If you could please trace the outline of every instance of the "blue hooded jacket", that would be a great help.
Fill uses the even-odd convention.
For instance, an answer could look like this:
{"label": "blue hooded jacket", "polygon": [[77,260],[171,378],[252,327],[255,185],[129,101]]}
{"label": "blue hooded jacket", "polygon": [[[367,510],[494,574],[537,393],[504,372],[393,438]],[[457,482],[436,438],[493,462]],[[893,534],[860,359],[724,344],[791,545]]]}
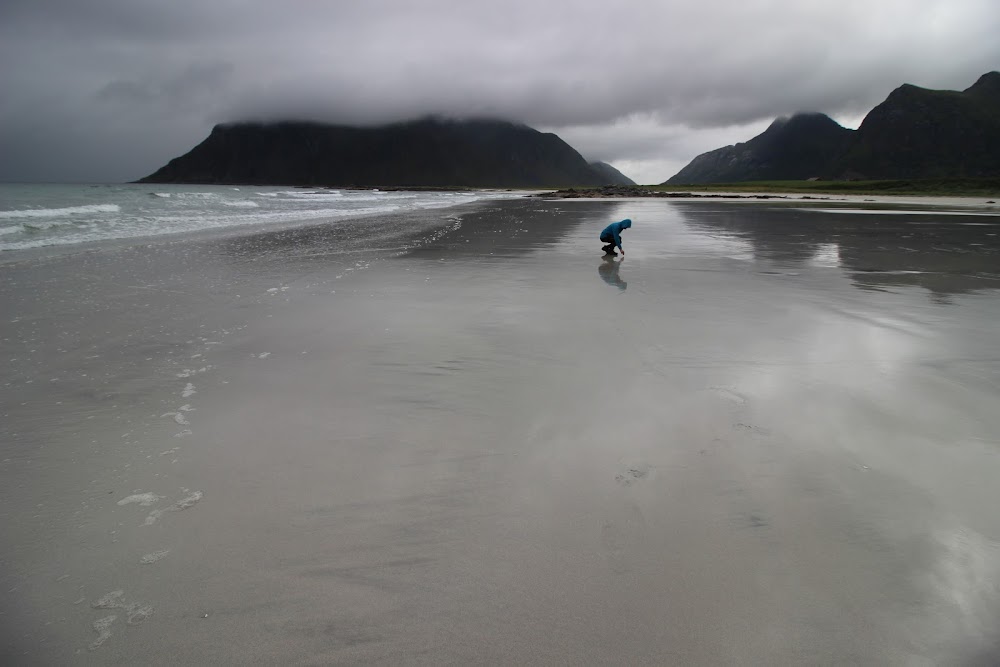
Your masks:
{"label": "blue hooded jacket", "polygon": [[606,243],[613,243],[618,248],[622,250],[620,233],[622,229],[627,229],[631,227],[631,219],[625,219],[621,221],[612,223],[603,229],[600,235],[600,240]]}

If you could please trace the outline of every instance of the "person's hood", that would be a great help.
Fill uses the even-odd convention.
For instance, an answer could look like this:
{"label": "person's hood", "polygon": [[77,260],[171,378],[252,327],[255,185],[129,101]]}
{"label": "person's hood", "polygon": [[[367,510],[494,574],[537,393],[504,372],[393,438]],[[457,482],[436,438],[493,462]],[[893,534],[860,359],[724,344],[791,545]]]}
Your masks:
{"label": "person's hood", "polygon": [[621,224],[621,227],[624,229],[630,228],[632,223],[631,219],[624,219]]}

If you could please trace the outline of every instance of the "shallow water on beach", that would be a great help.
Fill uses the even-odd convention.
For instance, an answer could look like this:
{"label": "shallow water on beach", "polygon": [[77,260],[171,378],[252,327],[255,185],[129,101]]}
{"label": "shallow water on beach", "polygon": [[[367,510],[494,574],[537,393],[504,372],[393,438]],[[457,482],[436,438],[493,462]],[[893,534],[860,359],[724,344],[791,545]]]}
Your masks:
{"label": "shallow water on beach", "polygon": [[[0,353],[12,370],[0,385],[3,628],[0,655],[28,663],[290,663],[581,664],[993,664],[1000,655],[1000,490],[1000,352],[993,333],[1000,314],[1000,218],[927,211],[902,216],[819,211],[788,203],[522,200],[445,210],[408,252],[362,241],[347,247],[335,225],[120,247],[2,265]],[[623,234],[625,258],[602,258],[597,233],[609,221],[628,217],[635,225]]]}
{"label": "shallow water on beach", "polygon": [[241,227],[246,228],[302,225],[321,220],[328,226],[348,223],[355,226],[359,217],[440,209],[501,196],[509,198],[511,194],[482,191],[384,191],[376,188],[364,190],[270,186],[229,186],[150,184],[63,185],[49,184],[9,184],[0,184],[0,252],[55,246],[65,247],[117,239],[134,239]]}

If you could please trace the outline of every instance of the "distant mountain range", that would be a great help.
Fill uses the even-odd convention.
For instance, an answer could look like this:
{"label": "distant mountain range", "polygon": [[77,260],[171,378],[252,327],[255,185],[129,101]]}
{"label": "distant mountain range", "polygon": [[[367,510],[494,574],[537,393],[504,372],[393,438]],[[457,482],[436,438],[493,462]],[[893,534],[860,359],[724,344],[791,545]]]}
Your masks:
{"label": "distant mountain range", "polygon": [[856,131],[844,128],[822,113],[804,113],[776,120],[761,134],[746,142],[700,154],[665,184],[704,184],[763,180],[846,179],[903,179],[977,177],[1000,176],[1000,72],[993,71],[984,75],[965,92],[930,90],[906,84],[898,88],[870,112]]}
{"label": "distant mountain range", "polygon": [[374,127],[356,127],[308,122],[240,123],[217,125],[202,143],[138,182],[153,183],[250,184],[297,185],[431,187],[550,187],[635,184],[605,162],[590,163],[555,134],[540,132],[525,125],[493,120],[451,120],[427,118],[421,120]]}

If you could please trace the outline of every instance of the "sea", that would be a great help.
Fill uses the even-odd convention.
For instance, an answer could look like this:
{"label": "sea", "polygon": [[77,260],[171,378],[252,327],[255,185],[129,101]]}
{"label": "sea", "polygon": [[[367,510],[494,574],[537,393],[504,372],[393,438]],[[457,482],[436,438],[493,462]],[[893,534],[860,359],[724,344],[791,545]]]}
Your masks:
{"label": "sea", "polygon": [[70,246],[119,239],[132,239],[242,227],[269,227],[324,223],[336,224],[366,216],[445,208],[491,198],[511,198],[511,192],[493,191],[385,191],[378,189],[354,190],[289,187],[120,184],[0,184],[0,251],[6,252],[53,246]]}

